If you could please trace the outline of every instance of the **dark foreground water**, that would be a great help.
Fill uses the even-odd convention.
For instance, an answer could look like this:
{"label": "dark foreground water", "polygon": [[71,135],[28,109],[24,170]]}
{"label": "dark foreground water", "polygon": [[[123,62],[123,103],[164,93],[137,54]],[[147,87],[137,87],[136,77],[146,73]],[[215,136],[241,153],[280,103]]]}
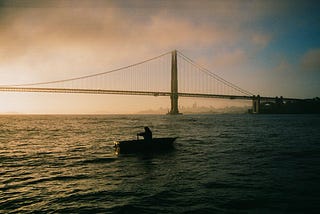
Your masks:
{"label": "dark foreground water", "polygon": [[[0,213],[219,213],[320,213],[320,115],[216,115],[144,116],[0,116]],[[152,128],[155,137],[178,136],[175,150],[167,153],[144,155],[114,155],[113,140],[134,139],[136,133],[141,131],[146,124]]]}

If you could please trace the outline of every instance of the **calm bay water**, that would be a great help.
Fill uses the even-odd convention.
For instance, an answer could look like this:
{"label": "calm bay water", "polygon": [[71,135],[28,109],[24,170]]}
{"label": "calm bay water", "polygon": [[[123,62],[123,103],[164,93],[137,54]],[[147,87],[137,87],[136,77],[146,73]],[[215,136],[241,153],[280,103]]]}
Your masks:
{"label": "calm bay water", "polygon": [[[252,213],[317,213],[320,208],[320,115],[205,115],[155,116],[131,115],[109,116],[0,116],[0,213],[157,213],[223,213],[227,212]],[[137,132],[141,132],[146,124],[152,129],[154,137],[178,136],[174,150],[166,153],[145,155],[114,155],[113,140],[134,139]]]}

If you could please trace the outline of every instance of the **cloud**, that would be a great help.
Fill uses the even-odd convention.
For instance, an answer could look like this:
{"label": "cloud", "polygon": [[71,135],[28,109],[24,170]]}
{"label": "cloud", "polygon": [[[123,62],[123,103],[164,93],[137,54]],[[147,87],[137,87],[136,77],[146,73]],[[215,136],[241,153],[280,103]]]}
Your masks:
{"label": "cloud", "polygon": [[320,72],[320,50],[319,48],[317,49],[312,49],[306,52],[302,57],[300,61],[300,64],[301,70],[305,71],[314,72]]}
{"label": "cloud", "polygon": [[[38,52],[44,49],[80,46],[86,49],[95,50],[101,53],[101,49],[115,51],[125,50],[130,52],[130,49],[138,50],[155,49],[159,50],[176,48],[213,46],[214,45],[227,45],[234,44],[240,40],[246,38],[248,29],[241,29],[243,23],[256,17],[262,6],[257,7],[252,13],[244,13],[243,9],[249,9],[250,4],[231,1],[224,2],[216,1],[157,1],[153,3],[142,1],[92,1],[76,1],[60,1],[53,3],[55,1],[31,1],[15,2],[7,1],[0,14],[5,14],[2,22],[5,27],[0,30],[1,35],[0,44],[6,53],[1,55],[2,60],[13,58],[26,54],[36,48]],[[266,45],[269,38],[264,35],[255,34],[251,37],[253,42],[259,45]]]}
{"label": "cloud", "polygon": [[8,67],[19,64],[19,68],[24,67],[24,70],[12,69],[18,76],[26,71],[38,79],[55,79],[100,72],[102,68],[108,69],[124,66],[175,49],[196,51],[201,50],[207,50],[206,61],[213,59],[214,67],[228,67],[243,64],[256,48],[265,48],[269,43],[272,36],[254,25],[256,19],[260,19],[275,5],[258,2],[216,1],[158,1],[154,4],[147,1],[93,1],[81,1],[76,4],[72,1],[60,1],[56,4],[51,1],[27,1],[21,5],[1,9],[2,18],[0,33],[0,67]]}
{"label": "cloud", "polygon": [[138,51],[142,54],[151,52],[157,54],[173,49],[189,47],[209,47],[213,45],[231,44],[238,39],[237,35],[232,27],[223,27],[218,24],[214,24],[207,22],[196,23],[196,20],[192,21],[184,16],[177,16],[160,7],[151,14],[149,13],[144,14],[144,10],[136,13],[132,15],[132,11],[125,8],[113,7],[91,8],[54,8],[50,7],[46,8],[25,8],[27,9],[5,8],[6,14],[13,14],[7,16],[0,31],[1,35],[0,41],[1,51],[0,63],[12,60],[16,61],[20,58],[26,57],[30,58],[39,56],[44,60],[45,56],[51,57],[54,53],[62,56],[75,54],[76,56],[80,52],[94,55],[98,58],[109,53],[115,53],[127,56]]}
{"label": "cloud", "polygon": [[233,50],[227,51],[220,53],[214,57],[213,63],[213,67],[218,68],[225,68],[237,66],[241,65],[247,61],[247,56],[246,52],[240,49],[237,49]]}
{"label": "cloud", "polygon": [[286,59],[281,59],[277,66],[275,68],[274,67],[272,71],[276,73],[286,73],[291,71],[295,71],[294,70],[293,64],[292,66]]}
{"label": "cloud", "polygon": [[254,33],[251,38],[251,40],[253,44],[258,46],[262,48],[267,46],[271,39],[271,35],[267,34],[258,33]]}

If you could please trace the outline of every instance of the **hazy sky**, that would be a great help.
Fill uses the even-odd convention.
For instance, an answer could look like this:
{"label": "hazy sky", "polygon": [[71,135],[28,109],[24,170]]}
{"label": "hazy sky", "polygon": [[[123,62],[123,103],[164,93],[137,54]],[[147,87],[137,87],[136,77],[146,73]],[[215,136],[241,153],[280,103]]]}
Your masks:
{"label": "hazy sky", "polygon": [[[40,0],[36,1],[0,0],[0,85],[16,84],[64,79],[101,72],[135,63],[172,50],[177,49],[213,72],[233,83],[255,94],[266,96],[279,96],[305,98],[312,98],[320,95],[320,3],[316,1],[273,0],[263,1],[188,0],[178,1],[163,0],[111,1],[48,1]],[[93,113],[104,112],[124,113],[169,106],[170,102],[168,97],[152,97],[93,95],[10,93],[0,92],[1,105],[0,113],[10,112],[33,113]],[[207,100],[194,100],[201,103],[210,102]],[[217,104],[221,101],[209,101]]]}

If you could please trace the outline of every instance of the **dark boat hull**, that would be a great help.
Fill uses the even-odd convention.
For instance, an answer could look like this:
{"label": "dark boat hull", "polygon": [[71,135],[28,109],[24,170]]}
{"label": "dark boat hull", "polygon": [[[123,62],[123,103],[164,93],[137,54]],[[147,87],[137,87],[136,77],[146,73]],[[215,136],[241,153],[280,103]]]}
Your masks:
{"label": "dark boat hull", "polygon": [[123,153],[121,154],[129,153],[150,152],[157,152],[166,151],[174,148],[173,144],[176,139],[177,138],[154,138],[153,137],[152,142],[150,142],[143,140],[132,140],[115,142],[114,148],[115,146],[116,153]]}

